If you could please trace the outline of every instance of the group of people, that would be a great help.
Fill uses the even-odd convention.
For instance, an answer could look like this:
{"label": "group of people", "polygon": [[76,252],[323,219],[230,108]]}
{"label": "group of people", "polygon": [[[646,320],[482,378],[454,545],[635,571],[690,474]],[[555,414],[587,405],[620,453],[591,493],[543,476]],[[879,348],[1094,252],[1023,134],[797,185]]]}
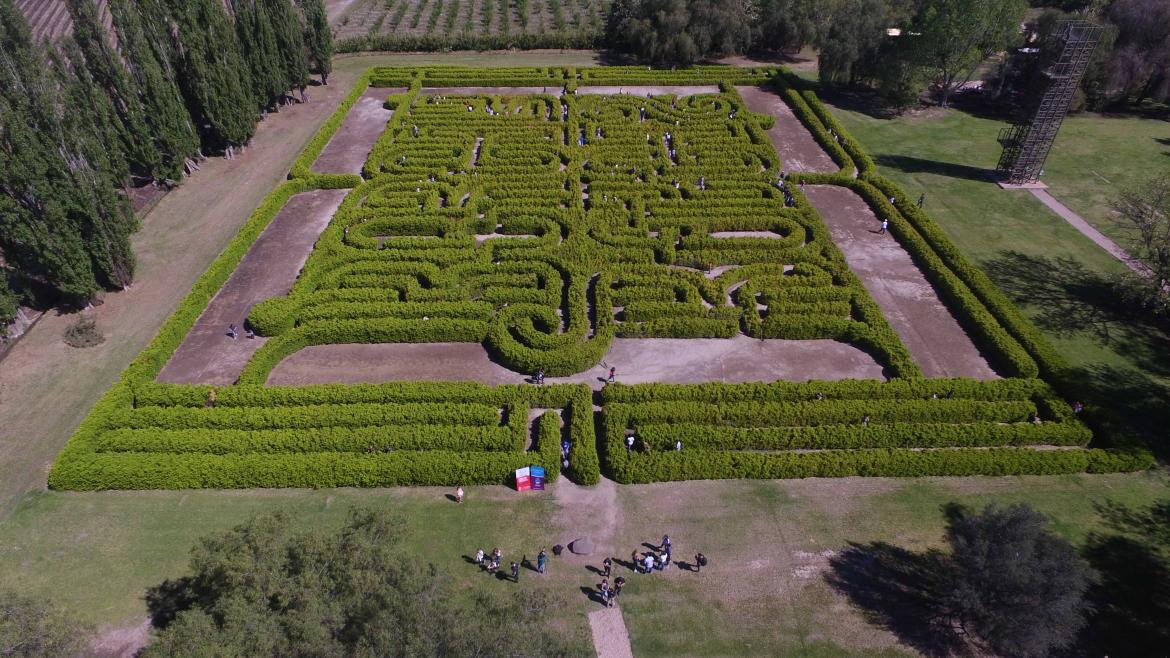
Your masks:
{"label": "group of people", "polygon": [[[474,560],[477,565],[488,574],[495,574],[499,572],[502,562],[502,550],[497,546],[488,554],[481,548],[477,549]],[[538,573],[544,574],[547,568],[548,556],[546,551],[543,547],[537,555],[536,569]],[[509,564],[510,577],[512,581],[518,583],[521,564],[514,560]],[[528,558],[522,558],[525,563]]]}
{"label": "group of people", "polygon": [[[485,571],[489,574],[493,574],[498,573],[502,562],[502,551],[497,547],[489,554],[485,554],[482,548],[478,549],[475,556],[475,562]],[[519,575],[519,565],[515,560],[510,563],[511,580],[518,583]]]}
{"label": "group of people", "polygon": [[[785,203],[785,207],[796,207],[795,199],[791,194],[787,186],[787,173],[783,170],[782,170],[779,177],[776,182],[776,187],[781,191],[784,196]],[[802,180],[799,185],[801,190],[803,192],[805,183]]]}

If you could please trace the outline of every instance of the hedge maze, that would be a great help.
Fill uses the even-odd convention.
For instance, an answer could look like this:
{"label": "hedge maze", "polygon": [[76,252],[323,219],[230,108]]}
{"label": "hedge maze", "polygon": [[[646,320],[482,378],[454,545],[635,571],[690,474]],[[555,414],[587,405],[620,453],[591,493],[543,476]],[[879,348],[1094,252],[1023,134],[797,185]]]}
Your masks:
{"label": "hedge maze", "polygon": [[[1147,453],[1086,447],[1094,436],[1058,393],[1065,367],[1030,324],[892,183],[876,175],[868,158],[812,96],[779,71],[706,66],[680,72],[615,67],[592,69],[371,69],[293,167],[290,181],[276,190],[199,282],[155,340],[90,414],[53,467],[50,486],[74,489],[499,483],[520,465],[541,464],[553,476],[562,469],[561,441],[570,443],[568,477],[593,484],[604,473],[622,483],[709,478],[1094,472],[1139,469],[1151,463]],[[481,342],[495,360],[519,374],[571,375],[598,365],[615,337],[728,338],[741,334],[762,339],[832,339],[856,345],[882,364],[890,381],[612,386],[595,395],[586,385],[522,386],[408,382],[353,386],[267,387],[264,382],[280,361],[308,345],[367,342]],[[891,228],[1005,380],[925,379],[801,193],[800,182],[849,186],[891,223]],[[153,379],[257,235],[293,193],[321,187],[352,188],[311,254],[290,294],[255,305],[248,322],[266,340],[233,386],[212,393],[207,387],[160,384]],[[746,110],[735,83],[776,87],[840,165],[840,174],[793,174],[780,189],[782,162],[765,133],[773,119]],[[387,97],[394,116],[371,151],[362,177],[313,174],[309,168],[367,84],[407,89]],[[714,84],[720,92],[689,97],[575,94],[587,85]],[[547,93],[439,94],[423,88],[471,86],[543,88]]]}

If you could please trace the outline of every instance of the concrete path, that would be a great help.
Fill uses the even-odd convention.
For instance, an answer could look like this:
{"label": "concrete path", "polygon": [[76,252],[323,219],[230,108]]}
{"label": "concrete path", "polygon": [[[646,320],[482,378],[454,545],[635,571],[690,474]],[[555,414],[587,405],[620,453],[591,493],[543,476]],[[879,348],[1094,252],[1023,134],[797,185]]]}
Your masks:
{"label": "concrete path", "polygon": [[850,268],[860,279],[927,377],[971,377],[981,379],[996,378],[995,373],[908,254],[890,234],[879,234],[880,221],[861,197],[847,188],[832,186],[807,186],[805,194],[829,228],[834,242],[843,252]]}
{"label": "concrete path", "polygon": [[386,97],[402,89],[370,88],[351,107],[342,124],[318,157],[311,169],[318,173],[337,173],[360,174],[370,151],[373,145],[384,130],[393,113],[385,107]]}
{"label": "concrete path", "polygon": [[612,608],[605,608],[588,613],[588,617],[591,628],[593,642],[598,658],[633,658],[629,635],[620,608],[616,606]]}
{"label": "concrete path", "polygon": [[744,100],[747,108],[753,112],[775,116],[775,124],[767,132],[774,146],[780,155],[783,169],[789,171],[826,172],[837,172],[840,168],[821,147],[796,116],[786,102],[777,93],[750,86],[741,86],[735,88]]}
{"label": "concrete path", "polygon": [[[185,384],[229,385],[235,382],[247,362],[265,341],[261,338],[248,339],[243,336],[244,321],[253,305],[268,298],[284,295],[290,290],[316,241],[349,190],[317,190],[294,195],[265,229],[224,285],[214,297],[159,375],[158,381]],[[232,322],[239,327],[240,335],[235,341],[225,334]]]}
{"label": "concrete path", "polygon": [[[669,383],[694,383],[710,381],[742,382],[792,380],[882,379],[882,367],[868,354],[850,345],[830,340],[760,340],[741,335],[730,339],[615,339],[601,363],[586,371],[567,377],[548,377],[547,383],[585,383],[600,390],[610,367],[616,367],[619,381],[628,384],[660,382]],[[492,385],[521,383],[529,373],[517,373],[493,361],[480,343],[387,343],[379,344],[343,344],[310,346],[283,360],[269,376],[268,385],[293,386],[326,383],[374,383],[398,380],[446,380],[475,381]]]}
{"label": "concrete path", "polygon": [[1049,194],[1046,189],[1033,188],[1028,190],[1046,206],[1096,244],[1108,252],[1136,273],[1147,278],[1152,276],[1152,272],[1143,264],[1135,259],[1111,239],[1103,234],[1076,213]]}

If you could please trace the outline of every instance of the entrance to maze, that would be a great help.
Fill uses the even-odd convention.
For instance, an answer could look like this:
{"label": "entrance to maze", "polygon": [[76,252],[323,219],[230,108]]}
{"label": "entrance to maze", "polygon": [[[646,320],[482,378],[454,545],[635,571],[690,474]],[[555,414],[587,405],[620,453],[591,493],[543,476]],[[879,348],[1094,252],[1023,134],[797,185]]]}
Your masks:
{"label": "entrance to maze", "polygon": [[[810,92],[785,70],[707,66],[675,72],[632,67],[491,69],[371,68],[222,256],[209,268],[158,336],[89,415],[53,466],[49,485],[62,489],[503,484],[517,468],[534,464],[587,485],[605,476],[624,483],[690,479],[1053,473],[1139,469],[1149,464],[1149,455],[1103,444],[1072,410],[1059,386],[1061,364],[1018,312],[873,165]],[[845,224],[886,218],[901,257],[931,289],[924,292],[986,359],[975,377],[926,378],[912,354],[948,350],[948,336],[924,331],[888,287],[872,298],[877,274],[849,268],[865,253],[833,242],[869,230]],[[787,170],[776,140],[786,130],[806,130],[840,169],[818,173]],[[833,214],[832,231],[804,192],[806,185],[839,187],[865,206],[865,213]],[[257,338],[217,336],[233,313]],[[355,134],[373,141],[358,175]],[[298,220],[311,208],[333,212],[317,223]],[[383,89],[383,115],[368,104]],[[786,103],[781,125],[768,105]],[[351,171],[321,171],[344,161]]]}

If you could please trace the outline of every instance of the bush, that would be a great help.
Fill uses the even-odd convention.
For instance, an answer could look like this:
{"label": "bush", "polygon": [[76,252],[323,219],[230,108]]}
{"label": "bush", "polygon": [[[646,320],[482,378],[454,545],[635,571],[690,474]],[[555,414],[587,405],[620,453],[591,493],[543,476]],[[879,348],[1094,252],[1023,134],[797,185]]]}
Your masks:
{"label": "bush", "polygon": [[63,331],[63,339],[66,344],[75,348],[84,348],[93,347],[104,342],[105,338],[101,331],[97,328],[96,321],[92,316],[82,314]]}

